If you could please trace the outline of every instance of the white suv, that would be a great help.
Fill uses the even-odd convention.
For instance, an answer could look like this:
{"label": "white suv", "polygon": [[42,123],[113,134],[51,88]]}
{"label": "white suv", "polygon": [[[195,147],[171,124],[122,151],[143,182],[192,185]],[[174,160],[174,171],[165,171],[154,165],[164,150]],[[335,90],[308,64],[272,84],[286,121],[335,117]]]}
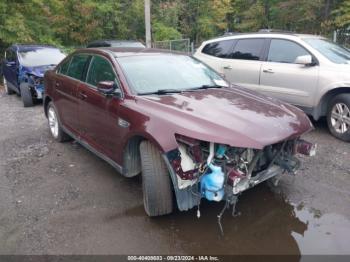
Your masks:
{"label": "white suv", "polygon": [[350,51],[319,36],[287,33],[260,32],[258,33],[236,34],[206,41],[199,47],[194,56],[210,66],[223,75],[231,82],[283,100],[299,107],[316,120],[323,116],[327,116],[328,125],[331,132],[334,136],[346,141],[350,141]]}

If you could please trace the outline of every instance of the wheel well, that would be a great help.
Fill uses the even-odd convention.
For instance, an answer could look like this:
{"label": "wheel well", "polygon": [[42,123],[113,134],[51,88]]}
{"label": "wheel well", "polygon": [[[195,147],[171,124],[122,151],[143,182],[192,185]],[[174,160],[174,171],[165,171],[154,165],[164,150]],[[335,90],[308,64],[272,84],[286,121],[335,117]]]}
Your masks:
{"label": "wheel well", "polygon": [[50,97],[46,96],[44,102],[44,110],[46,118],[47,116],[47,107],[50,101],[52,101],[52,99]]}
{"label": "wheel well", "polygon": [[130,138],[127,143],[124,149],[123,156],[123,172],[124,176],[128,177],[132,177],[137,175],[141,173],[141,158],[139,148],[141,141],[145,140],[145,138],[141,136],[135,136],[131,138]]}
{"label": "wheel well", "polygon": [[326,115],[327,114],[328,106],[331,100],[336,96],[340,94],[346,93],[350,93],[350,88],[348,87],[338,87],[340,88],[333,89],[324,94],[318,106],[314,111],[313,116],[315,120],[317,120],[321,117]]}

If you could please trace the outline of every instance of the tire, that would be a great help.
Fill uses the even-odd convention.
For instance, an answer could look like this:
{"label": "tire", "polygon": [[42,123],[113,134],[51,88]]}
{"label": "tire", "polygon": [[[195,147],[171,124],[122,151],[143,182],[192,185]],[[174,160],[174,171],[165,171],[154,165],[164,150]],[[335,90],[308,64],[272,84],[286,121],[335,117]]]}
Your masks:
{"label": "tire", "polygon": [[29,87],[28,83],[21,83],[20,86],[21,97],[23,102],[24,107],[30,107],[34,105],[34,102],[31,91]]}
{"label": "tire", "polygon": [[57,111],[55,107],[52,102],[49,102],[49,103],[47,107],[47,115],[49,127],[50,132],[52,136],[55,140],[59,142],[63,142],[67,141],[71,139],[63,130],[60,123],[58,116]]}
{"label": "tire", "polygon": [[147,214],[152,217],[157,216],[165,215],[171,213],[173,210],[173,197],[172,186],[168,169],[159,151],[153,144],[148,141],[142,141],[140,145],[141,162],[142,170],[142,181],[143,191],[144,207]]}
{"label": "tire", "polygon": [[343,141],[350,142],[350,94],[341,94],[333,98],[330,103],[328,109],[327,115],[327,119],[328,127],[332,135]]}
{"label": "tire", "polygon": [[7,82],[4,76],[3,79],[3,84],[5,91],[6,94],[11,95],[15,93],[15,92],[8,87]]}

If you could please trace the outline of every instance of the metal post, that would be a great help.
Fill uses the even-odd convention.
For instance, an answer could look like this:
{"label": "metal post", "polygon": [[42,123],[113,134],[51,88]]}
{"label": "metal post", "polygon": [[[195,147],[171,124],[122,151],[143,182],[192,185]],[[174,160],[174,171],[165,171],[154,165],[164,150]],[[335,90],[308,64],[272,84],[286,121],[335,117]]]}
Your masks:
{"label": "metal post", "polygon": [[145,0],[145,28],[146,46],[147,48],[151,48],[151,42],[152,44],[151,37],[151,24],[150,7],[150,0]]}

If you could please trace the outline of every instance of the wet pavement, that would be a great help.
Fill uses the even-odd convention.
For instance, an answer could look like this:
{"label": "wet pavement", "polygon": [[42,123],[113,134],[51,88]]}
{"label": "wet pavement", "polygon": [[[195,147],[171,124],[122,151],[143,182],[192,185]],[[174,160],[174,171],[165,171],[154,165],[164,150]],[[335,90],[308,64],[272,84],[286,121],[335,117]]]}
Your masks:
{"label": "wet pavement", "polygon": [[41,104],[31,108],[23,108],[20,98],[15,95],[9,96],[0,93],[0,254],[199,254],[291,254],[295,255],[312,254],[350,254],[350,144],[339,141],[329,135],[324,121],[316,123],[316,130],[306,136],[308,140],[318,143],[318,155],[312,159],[302,158],[303,167],[295,177],[287,176],[282,178],[278,187],[272,189],[265,183],[246,192],[240,196],[237,208],[241,215],[232,218],[230,210],[226,212],[222,221],[224,232],[222,237],[217,223],[217,215],[221,210],[223,203],[210,203],[204,200],[201,206],[201,218],[197,219],[195,209],[185,213],[177,211],[173,214],[157,218],[148,218],[143,209],[141,185],[140,177],[129,179],[123,177],[106,163],[76,143],[56,143],[50,136]]}

